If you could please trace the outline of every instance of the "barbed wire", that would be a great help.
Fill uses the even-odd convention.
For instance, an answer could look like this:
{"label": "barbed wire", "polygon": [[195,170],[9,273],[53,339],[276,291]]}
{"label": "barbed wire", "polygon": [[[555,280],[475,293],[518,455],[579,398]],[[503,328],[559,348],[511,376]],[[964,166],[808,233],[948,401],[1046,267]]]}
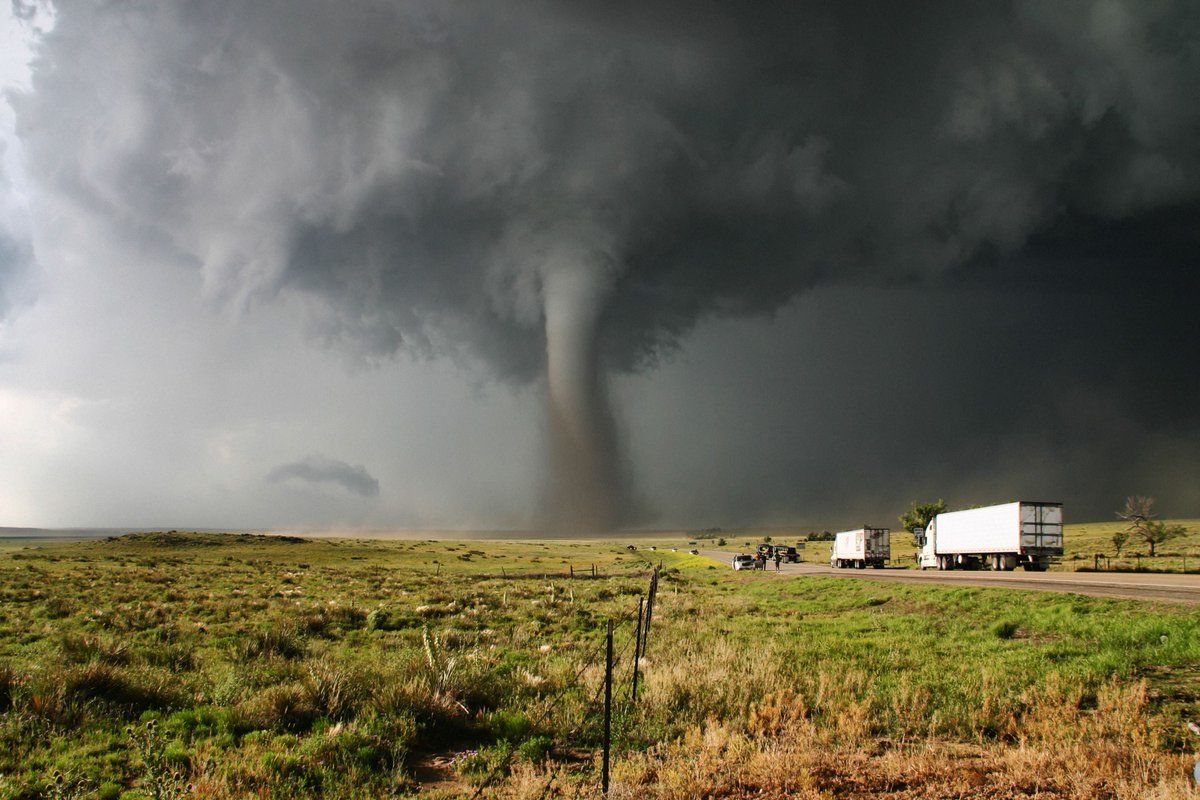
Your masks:
{"label": "barbed wire", "polygon": [[[567,695],[570,690],[576,686],[583,675],[590,667],[598,665],[601,658],[601,651],[606,649],[607,635],[600,641],[573,676],[554,696],[531,727],[535,729],[541,726]],[[509,749],[501,761],[490,771],[471,796],[471,800],[478,800],[482,793],[508,766],[517,751],[515,747]],[[591,701],[585,707],[586,711],[581,722],[569,735],[573,736],[593,714],[591,708],[595,705],[604,686],[602,681]],[[632,620],[633,613],[627,613],[613,619],[614,629]],[[629,646],[634,642],[632,638],[624,646],[619,657],[613,659],[613,669],[628,650]]]}

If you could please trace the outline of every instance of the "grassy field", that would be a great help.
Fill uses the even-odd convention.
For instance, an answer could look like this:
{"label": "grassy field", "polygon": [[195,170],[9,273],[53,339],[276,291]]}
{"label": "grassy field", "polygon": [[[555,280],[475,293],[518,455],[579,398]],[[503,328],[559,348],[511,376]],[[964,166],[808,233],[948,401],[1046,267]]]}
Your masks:
{"label": "grassy field", "polygon": [[[1190,607],[993,589],[887,585],[840,578],[776,579],[728,570],[657,539],[657,552],[627,549],[627,542],[496,542],[310,540],[210,534],[145,534],[112,540],[5,550],[0,560],[0,798],[467,797],[490,775],[484,797],[598,797],[600,649],[606,619],[617,619],[618,680],[613,797],[680,798],[805,797],[1184,798],[1195,742],[1184,725],[1200,713],[1200,613]],[[653,562],[664,565],[639,703],[629,703],[633,618]]]}

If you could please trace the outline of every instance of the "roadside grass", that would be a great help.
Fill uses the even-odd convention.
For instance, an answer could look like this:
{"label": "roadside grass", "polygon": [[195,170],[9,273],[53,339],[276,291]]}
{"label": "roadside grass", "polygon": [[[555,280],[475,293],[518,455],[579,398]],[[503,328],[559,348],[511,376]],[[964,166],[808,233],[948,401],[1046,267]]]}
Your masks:
{"label": "roadside grass", "polygon": [[[1186,797],[1186,726],[1200,711],[1200,614],[1193,607],[998,589],[887,584],[832,577],[767,579],[664,547],[629,551],[626,540],[497,542],[313,540],[209,534],[153,534],[0,553],[0,797],[376,797],[407,793],[458,797],[500,764],[495,796],[595,795],[594,753],[601,735],[593,701],[603,672],[597,657],[606,618],[619,618],[617,649],[627,649],[637,600],[653,564],[664,565],[638,706],[628,706],[629,655],[618,665],[615,796],[665,797],[814,796],[968,796],[982,785],[1003,787],[992,797],[1022,797],[1030,765],[1046,771],[1042,797]],[[451,773],[439,785],[416,783],[435,758]],[[1048,756],[1054,749],[1077,756],[1074,781]]]}

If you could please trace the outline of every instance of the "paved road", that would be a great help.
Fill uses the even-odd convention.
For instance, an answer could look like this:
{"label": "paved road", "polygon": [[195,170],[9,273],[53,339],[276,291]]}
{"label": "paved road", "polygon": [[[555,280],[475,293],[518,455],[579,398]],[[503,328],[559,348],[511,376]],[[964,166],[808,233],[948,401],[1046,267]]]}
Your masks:
{"label": "paved road", "polygon": [[[1193,603],[1200,603],[1200,575],[1183,575],[1136,573],[1089,573],[1061,572],[1027,573],[1022,570],[997,573],[986,571],[941,572],[935,570],[921,571],[910,569],[837,569],[818,564],[801,563],[797,564],[782,564],[778,577],[805,575],[824,575],[885,582],[893,581],[919,583],[1010,588],[1015,589],[1066,592],[1096,596]],[[703,550],[702,555],[729,567],[733,551]],[[768,576],[776,577],[774,562],[768,562]]]}

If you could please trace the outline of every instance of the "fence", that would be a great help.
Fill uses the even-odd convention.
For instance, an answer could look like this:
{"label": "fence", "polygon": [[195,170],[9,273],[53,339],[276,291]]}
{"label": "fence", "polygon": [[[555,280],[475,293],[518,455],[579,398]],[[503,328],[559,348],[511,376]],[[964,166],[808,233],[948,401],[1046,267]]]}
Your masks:
{"label": "fence", "polygon": [[1160,552],[1152,556],[1139,552],[1129,552],[1118,555],[1110,555],[1106,553],[1095,553],[1090,555],[1076,554],[1063,560],[1073,571],[1094,572],[1151,572],[1200,574],[1200,554],[1188,551],[1181,552]]}
{"label": "fence", "polygon": [[[612,754],[612,716],[614,705],[614,676],[619,665],[631,646],[634,648],[628,708],[636,706],[640,661],[646,656],[662,562],[652,570],[646,592],[638,597],[638,608],[635,619],[628,615],[606,621],[604,645],[594,649],[584,660],[571,681],[563,686],[531,726],[536,729],[548,720],[550,715],[589,668],[604,663],[604,678],[589,702],[580,720],[566,737],[573,738],[598,715],[602,715],[601,771],[600,782],[602,794],[608,795]],[[485,776],[472,795],[472,800],[478,800],[492,783],[508,769],[517,750],[511,747],[497,765]],[[626,642],[619,653],[614,654],[614,635],[617,625],[634,624],[633,637]],[[551,774],[539,796],[544,798],[560,775],[556,770]],[[591,577],[596,577],[595,568],[593,564]],[[562,573],[556,573],[554,577],[562,577]]]}

